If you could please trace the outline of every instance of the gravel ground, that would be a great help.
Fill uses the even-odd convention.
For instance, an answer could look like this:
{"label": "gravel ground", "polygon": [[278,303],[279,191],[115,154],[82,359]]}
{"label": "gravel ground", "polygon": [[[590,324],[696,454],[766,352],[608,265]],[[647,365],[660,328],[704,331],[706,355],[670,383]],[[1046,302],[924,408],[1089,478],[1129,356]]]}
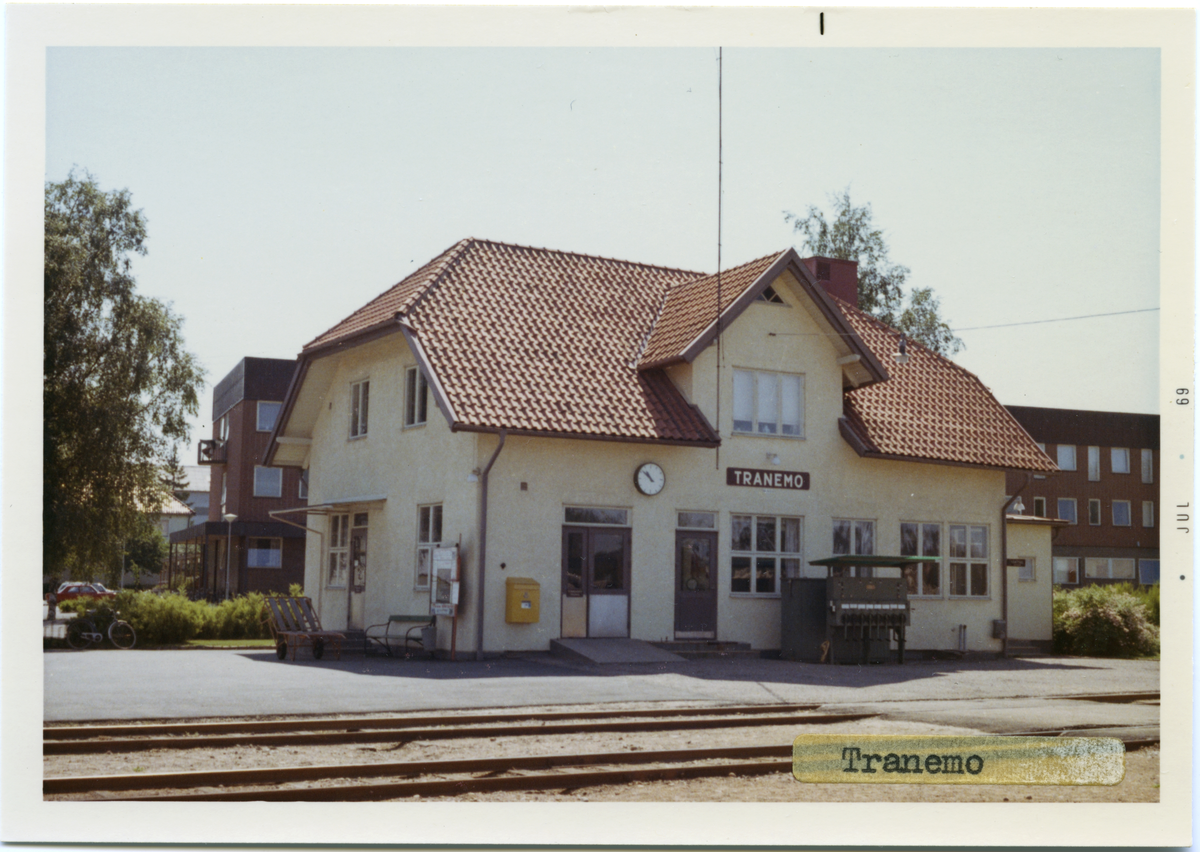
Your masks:
{"label": "gravel ground", "polygon": [[[390,744],[262,747],[187,750],[163,749],[134,754],[117,753],[44,756],[44,777],[324,765],[405,762],[528,755],[659,750],[726,746],[790,744],[797,735],[839,733],[870,734],[940,734],[977,735],[985,732],[972,729],[876,718],[841,723],[704,730],[498,737],[481,740],[437,740]],[[547,801],[734,802],[826,801],[1021,802],[1154,802],[1159,800],[1159,751],[1157,747],[1127,753],[1125,780],[1113,787],[980,786],[801,784],[787,774],[759,776],[731,776],[571,789],[568,768],[563,768],[564,787],[557,790],[471,794],[429,800],[513,802]],[[607,705],[591,707],[527,708],[531,713],[540,710],[631,709],[647,705]],[[85,798],[71,793],[45,798],[49,799]],[[333,778],[320,784],[346,783]]]}

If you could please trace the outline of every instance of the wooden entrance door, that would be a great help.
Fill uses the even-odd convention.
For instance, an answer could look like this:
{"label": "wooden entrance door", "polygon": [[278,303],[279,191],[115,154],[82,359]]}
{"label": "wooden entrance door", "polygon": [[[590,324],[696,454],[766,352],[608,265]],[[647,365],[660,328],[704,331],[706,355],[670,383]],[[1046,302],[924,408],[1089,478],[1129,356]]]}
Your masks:
{"label": "wooden entrance door", "polygon": [[561,635],[565,638],[578,637],[629,637],[630,559],[630,530],[621,528],[589,527],[563,527]]}
{"label": "wooden entrance door", "polygon": [[675,639],[715,639],[717,618],[717,536],[716,532],[678,531],[676,535],[675,606]]}

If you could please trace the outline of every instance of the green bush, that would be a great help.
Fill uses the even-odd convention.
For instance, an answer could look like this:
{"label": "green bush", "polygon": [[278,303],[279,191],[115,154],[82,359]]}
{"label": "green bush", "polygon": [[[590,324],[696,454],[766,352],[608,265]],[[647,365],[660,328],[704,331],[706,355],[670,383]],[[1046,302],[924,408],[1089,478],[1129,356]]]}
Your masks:
{"label": "green bush", "polygon": [[104,629],[113,618],[116,611],[137,631],[139,646],[178,645],[193,639],[252,639],[269,637],[269,630],[265,624],[264,597],[259,592],[223,601],[218,606],[202,601],[193,601],[176,592],[158,593],[126,590],[120,593],[117,598],[100,600],[80,599],[64,602],[62,609],[85,614],[96,622],[98,628]]}
{"label": "green bush", "polygon": [[1059,653],[1083,656],[1114,657],[1132,657],[1152,655],[1159,653],[1159,629],[1152,621],[1147,606],[1128,587],[1093,585],[1067,591],[1059,589],[1055,591],[1053,601],[1054,649]]}

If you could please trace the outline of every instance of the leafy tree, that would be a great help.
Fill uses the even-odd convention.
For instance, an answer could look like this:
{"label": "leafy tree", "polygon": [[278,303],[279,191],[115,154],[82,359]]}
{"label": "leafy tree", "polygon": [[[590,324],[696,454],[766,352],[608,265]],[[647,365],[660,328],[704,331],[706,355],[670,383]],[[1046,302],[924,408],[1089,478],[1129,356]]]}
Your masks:
{"label": "leafy tree", "polygon": [[163,464],[161,477],[164,485],[177,497],[187,489],[187,475],[180,461],[177,447],[172,447],[170,455]]}
{"label": "leafy tree", "polygon": [[939,301],[930,288],[916,288],[909,295],[905,305],[905,285],[910,268],[890,262],[887,244],[881,230],[874,227],[870,205],[854,207],[847,187],[841,194],[829,196],[834,211],[831,222],[817,206],[810,205],[803,217],[785,210],[785,220],[793,225],[794,231],[803,235],[805,248],[815,255],[858,261],[858,307],[941,355],[953,355],[965,347],[962,341],[956,337],[939,313]]}
{"label": "leafy tree", "polygon": [[104,192],[89,173],[80,178],[73,172],[62,182],[45,185],[43,420],[44,424],[43,539],[44,572],[54,575],[84,574],[119,560],[124,541],[136,538],[146,511],[156,511],[167,491],[161,479],[161,469],[178,442],[188,440],[188,416],[198,411],[198,390],[204,374],[195,358],[184,349],[180,319],[159,301],[137,295],[131,268],[132,254],[145,254],[146,224],[142,212],[132,208],[128,190]]}
{"label": "leafy tree", "polygon": [[110,578],[118,578],[122,569],[133,574],[139,586],[143,576],[160,573],[169,555],[169,542],[156,526],[150,514],[143,514],[132,537],[124,541],[122,557],[123,563],[118,562],[110,573]]}

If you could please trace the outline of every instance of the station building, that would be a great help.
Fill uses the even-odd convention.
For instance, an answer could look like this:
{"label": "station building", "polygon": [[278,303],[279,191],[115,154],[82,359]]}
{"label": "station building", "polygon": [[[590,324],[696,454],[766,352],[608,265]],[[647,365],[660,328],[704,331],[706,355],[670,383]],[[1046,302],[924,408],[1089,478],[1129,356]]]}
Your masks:
{"label": "station building", "polygon": [[857,309],[857,271],[853,261],[799,257],[792,248],[714,275],[467,238],[461,241],[305,346],[270,440],[265,463],[308,471],[306,582],[326,628],[363,629],[397,614],[430,613],[433,563],[456,547],[460,595],[453,615],[437,616],[437,647],[482,655],[546,648],[562,637],[627,637],[652,641],[733,641],[766,651],[780,648],[781,588],[788,578],[826,576],[830,569],[810,563],[834,555],[921,555],[935,561],[904,569],[913,609],[908,648],[1003,652],[1005,620],[1008,640],[1048,643],[1051,628],[1050,525],[1043,519],[1007,519],[1006,474],[1050,474],[1056,466],[976,377]]}

